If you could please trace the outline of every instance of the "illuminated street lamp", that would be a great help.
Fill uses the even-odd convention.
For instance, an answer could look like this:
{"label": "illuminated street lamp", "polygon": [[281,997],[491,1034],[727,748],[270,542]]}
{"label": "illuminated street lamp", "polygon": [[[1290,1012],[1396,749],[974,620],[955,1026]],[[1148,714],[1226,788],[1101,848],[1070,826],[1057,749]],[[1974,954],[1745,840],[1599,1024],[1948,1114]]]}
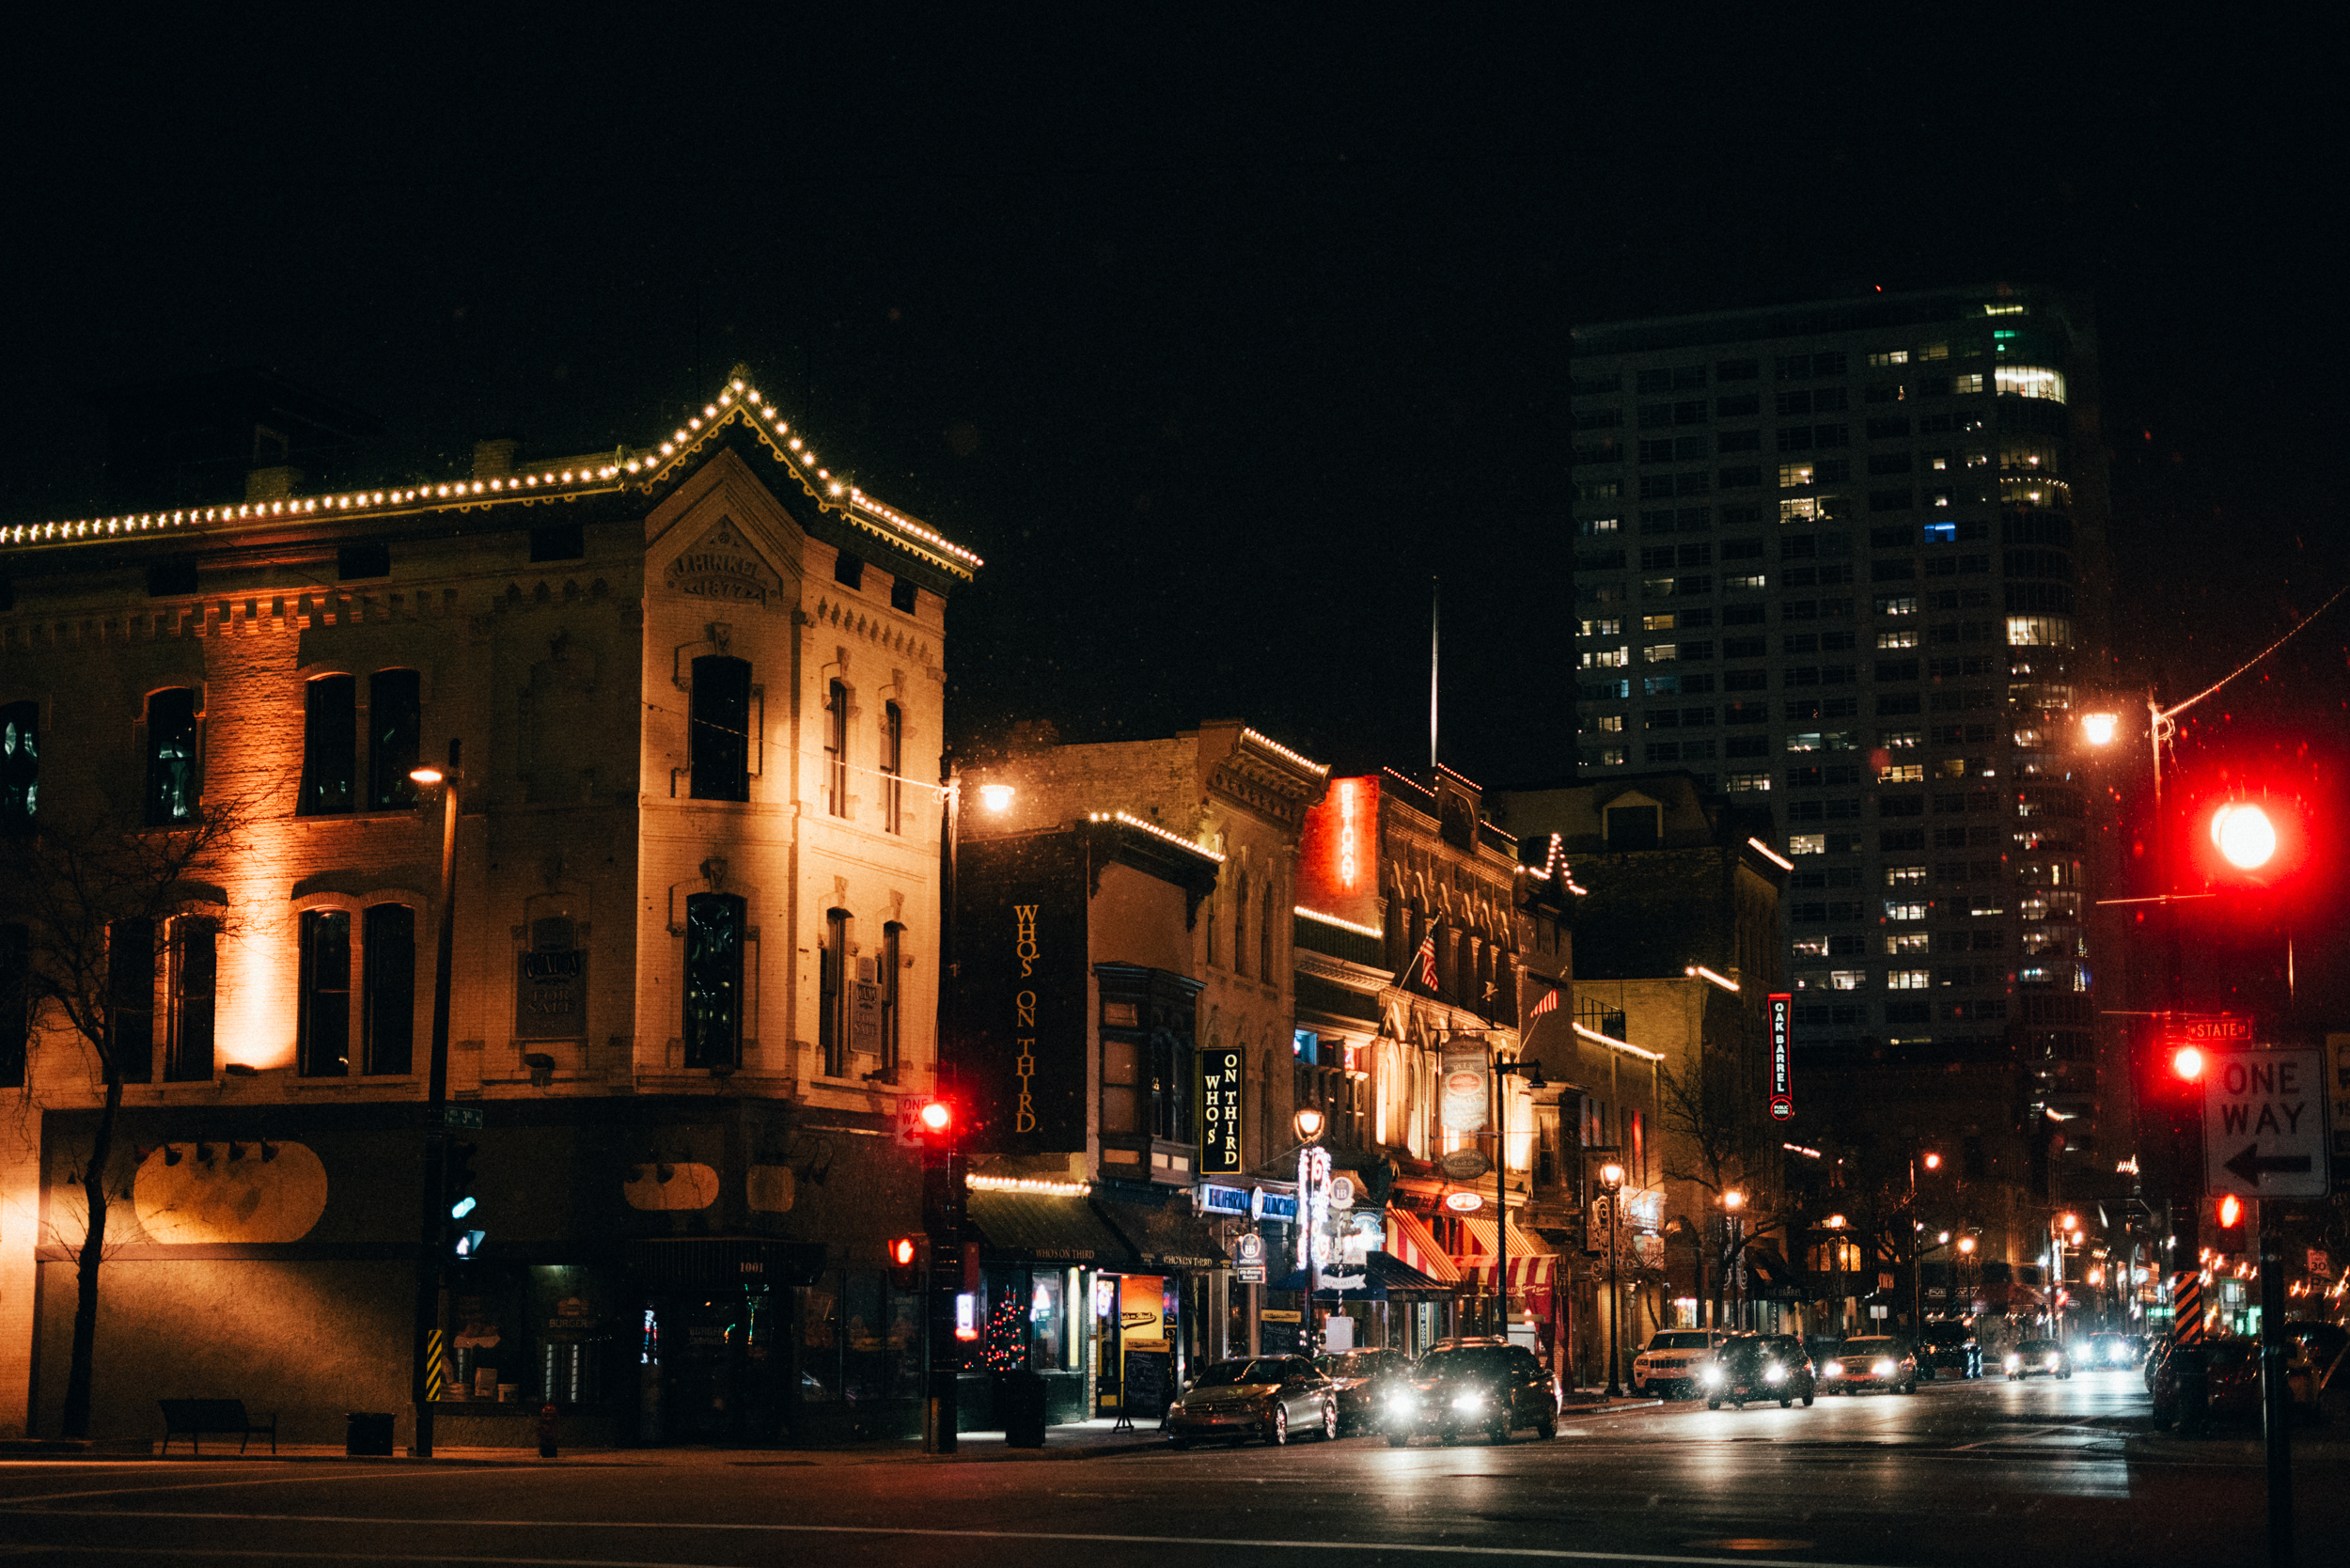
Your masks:
{"label": "illuminated street lamp", "polygon": [[1317,1107],[1306,1106],[1299,1109],[1293,1117],[1293,1127],[1301,1143],[1310,1144],[1319,1140],[1325,1127],[1325,1114]]}
{"label": "illuminated street lamp", "polygon": [[1611,1399],[1621,1395],[1619,1323],[1622,1304],[1618,1276],[1617,1237],[1620,1227],[1619,1203],[1625,1177],[1624,1166],[1610,1160],[1598,1170],[1599,1184],[1607,1200],[1608,1226],[1609,1309],[1609,1363],[1606,1394]]}
{"label": "illuminated street lamp", "polygon": [[1731,1321],[1733,1327],[1744,1329],[1746,1323],[1744,1282],[1745,1278],[1743,1241],[1745,1193],[1732,1187],[1722,1192],[1721,1200],[1725,1215],[1727,1252],[1731,1264],[1723,1281],[1731,1290]]}
{"label": "illuminated street lamp", "polygon": [[431,1342],[438,1327],[445,1232],[446,1229],[447,1087],[456,879],[456,846],[462,781],[460,740],[450,739],[446,769],[426,764],[411,770],[410,778],[423,789],[440,788],[442,793],[441,870],[428,1082],[424,1171],[421,1185],[420,1251],[416,1267],[411,1379],[415,1410],[412,1453],[420,1459],[432,1457],[437,1390],[430,1386],[434,1375]]}

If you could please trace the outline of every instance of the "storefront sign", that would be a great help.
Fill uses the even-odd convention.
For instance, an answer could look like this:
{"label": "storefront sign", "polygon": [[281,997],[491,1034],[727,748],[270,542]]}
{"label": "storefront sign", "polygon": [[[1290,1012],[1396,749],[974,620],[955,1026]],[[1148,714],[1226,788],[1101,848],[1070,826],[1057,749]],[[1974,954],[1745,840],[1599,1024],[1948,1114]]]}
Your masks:
{"label": "storefront sign", "polygon": [[1002,1107],[983,1135],[995,1151],[1005,1152],[1069,1152],[1086,1148],[1085,1117],[1088,985],[1080,916],[1085,870],[1073,841],[1062,834],[1032,839],[982,841],[963,847],[960,875],[964,890],[964,1017],[972,1035],[958,1050],[958,1073],[976,1103]]}
{"label": "storefront sign", "polygon": [[1302,1212],[1297,1245],[1297,1267],[1309,1273],[1315,1272],[1326,1247],[1325,1232],[1329,1216],[1330,1155],[1325,1148],[1312,1147],[1299,1152],[1298,1190]]}
{"label": "storefront sign", "polygon": [[1243,1217],[1250,1214],[1250,1196],[1246,1189],[1211,1184],[1204,1184],[1198,1189],[1199,1212]]}
{"label": "storefront sign", "polygon": [[1792,994],[1771,994],[1768,998],[1772,1050],[1772,1091],[1769,1102],[1769,1111],[1774,1120],[1783,1121],[1793,1117],[1792,1082]]}
{"label": "storefront sign", "polygon": [[1202,1175],[1238,1175],[1245,1169],[1242,1133],[1243,1052],[1229,1050],[1196,1051],[1198,1125],[1199,1129],[1198,1173]]}
{"label": "storefront sign", "polygon": [[1457,1213],[1469,1213],[1481,1209],[1484,1200],[1481,1195],[1474,1191],[1461,1190],[1447,1194],[1443,1201],[1448,1209]]}
{"label": "storefront sign", "polygon": [[1480,1150],[1464,1149],[1449,1152],[1439,1157],[1436,1163],[1443,1174],[1454,1181],[1475,1181],[1491,1171],[1491,1161]]}
{"label": "storefront sign", "polygon": [[523,1040],[582,1039],[587,1033],[587,982],[588,952],[575,945],[575,926],[571,919],[547,917],[531,922],[532,949],[519,955],[515,996],[515,1037]]}
{"label": "storefront sign", "polygon": [[1241,1236],[1234,1242],[1233,1256],[1237,1282],[1245,1284],[1264,1284],[1267,1277],[1267,1247],[1262,1236],[1251,1232]]}
{"label": "storefront sign", "polygon": [[1322,801],[1309,808],[1301,826],[1296,874],[1297,900],[1302,906],[1374,931],[1381,926],[1384,912],[1378,880],[1379,780],[1374,776],[1332,779]]}
{"label": "storefront sign", "polygon": [[1466,1035],[1449,1040],[1440,1050],[1439,1098],[1440,1125],[1445,1131],[1471,1135],[1482,1132],[1488,1126],[1490,1065],[1487,1043],[1482,1035]]}
{"label": "storefront sign", "polygon": [[1257,1189],[1255,1199],[1258,1216],[1266,1219],[1293,1222],[1297,1215],[1297,1200],[1295,1196]]}

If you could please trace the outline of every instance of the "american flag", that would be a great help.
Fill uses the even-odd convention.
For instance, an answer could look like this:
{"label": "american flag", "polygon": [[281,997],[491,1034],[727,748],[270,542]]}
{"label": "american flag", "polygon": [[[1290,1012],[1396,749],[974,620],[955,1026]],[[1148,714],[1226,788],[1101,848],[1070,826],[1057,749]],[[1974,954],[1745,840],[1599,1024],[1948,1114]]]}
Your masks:
{"label": "american flag", "polygon": [[1433,928],[1424,937],[1415,953],[1396,978],[1395,982],[1399,988],[1408,990],[1417,985],[1432,996],[1438,994],[1439,988],[1435,964],[1435,945]]}
{"label": "american flag", "polygon": [[1529,1009],[1528,1015],[1529,1021],[1555,1011],[1559,1007],[1559,994],[1557,988],[1549,989],[1545,996]]}

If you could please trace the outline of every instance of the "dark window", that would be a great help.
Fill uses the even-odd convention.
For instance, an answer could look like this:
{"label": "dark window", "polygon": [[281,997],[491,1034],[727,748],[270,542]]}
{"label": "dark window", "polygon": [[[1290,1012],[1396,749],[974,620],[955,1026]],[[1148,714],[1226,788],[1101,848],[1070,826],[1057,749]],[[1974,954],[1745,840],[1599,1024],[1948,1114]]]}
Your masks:
{"label": "dark window", "polygon": [[148,704],[146,823],[150,826],[169,826],[192,821],[199,803],[196,693],[194,688],[175,687],[150,694]]}
{"label": "dark window", "polygon": [[1240,872],[1233,905],[1232,949],[1234,973],[1246,976],[1247,902],[1249,890],[1247,874],[1245,870]]}
{"label": "dark window", "polygon": [[39,750],[38,739],[39,703],[27,700],[0,707],[0,833],[27,830],[36,818],[38,809]]}
{"label": "dark window", "polygon": [[690,795],[697,799],[744,801],[748,798],[751,667],[747,662],[724,655],[704,655],[692,661],[691,719],[689,729]]}
{"label": "dark window", "polygon": [[885,704],[881,739],[882,826],[886,833],[901,833],[903,713],[899,704],[893,701]]}
{"label": "dark window", "polygon": [[1260,976],[1269,979],[1275,975],[1273,948],[1275,925],[1272,905],[1272,890],[1269,886],[1262,893],[1260,912],[1259,941]]}
{"label": "dark window", "polygon": [[1716,413],[1718,417],[1727,418],[1753,416],[1759,413],[1759,396],[1753,392],[1740,395],[1720,397],[1716,400]]}
{"label": "dark window", "polygon": [[339,1076],[348,1074],[351,1000],[351,923],[348,912],[337,910],[308,910],[301,916],[297,1003],[297,1043],[300,1073],[308,1076]]}
{"label": "dark window", "polygon": [[[697,1068],[731,1067],[739,1062],[744,979],[745,901],[731,894],[705,893],[688,896],[686,913],[682,1033],[684,1065]],[[825,973],[837,990],[837,971],[828,947]],[[826,1071],[831,1072],[829,1047]]]}
{"label": "dark window", "polygon": [[29,929],[20,924],[0,924],[0,1087],[22,1088],[26,1078],[31,1013]]}
{"label": "dark window", "polygon": [[894,1078],[901,1058],[902,1016],[901,980],[904,925],[890,921],[884,926],[879,993],[881,1014],[882,1072]]}
{"label": "dark window", "polygon": [[1718,432],[1716,450],[1723,454],[1760,451],[1760,431],[1752,429]]}
{"label": "dark window", "polygon": [[827,911],[820,958],[820,987],[819,1044],[823,1076],[838,1077],[846,1076],[849,1050],[848,999],[849,996],[849,913],[836,907]]}
{"label": "dark window", "polygon": [[361,543],[340,546],[337,551],[337,578],[344,581],[389,576],[391,569],[388,546],[382,543]]}
{"label": "dark window", "polygon": [[158,562],[149,568],[147,588],[149,598],[190,595],[197,591],[196,559],[193,557],[178,557]]}
{"label": "dark window", "polygon": [[845,552],[836,555],[833,574],[837,582],[851,588],[860,588],[864,564],[862,560]]}
{"label": "dark window", "polygon": [[893,578],[890,593],[891,607],[895,610],[910,614],[916,612],[917,605],[917,588],[914,582],[902,576]]}
{"label": "dark window", "polygon": [[1910,473],[1912,466],[1912,457],[1909,452],[1896,452],[1872,454],[1868,458],[1867,470],[1870,475],[1895,475]]}
{"label": "dark window", "polygon": [[301,816],[343,813],[352,810],[356,755],[355,680],[351,675],[329,675],[306,682],[304,764],[297,811]]}
{"label": "dark window", "polygon": [[369,680],[369,721],[370,738],[368,810],[407,809],[418,802],[418,787],[410,776],[420,760],[420,676],[417,670],[397,668],[375,671]]}
{"label": "dark window", "polygon": [[171,922],[170,1006],[165,1076],[174,1081],[205,1081],[212,1076],[215,1064],[215,1002],[217,969],[217,929],[211,920],[183,917]]}
{"label": "dark window", "polygon": [[1726,382],[1757,379],[1760,373],[1759,361],[1753,358],[1718,361],[1716,371],[1717,380]]}
{"label": "dark window", "polygon": [[1655,848],[1659,842],[1657,808],[1652,806],[1610,807],[1606,813],[1606,841],[1610,851]]}
{"label": "dark window", "polygon": [[363,1073],[378,1074],[403,1074],[412,1072],[415,965],[415,913],[409,905],[388,902],[368,906],[363,916],[361,1043]]}
{"label": "dark window", "polygon": [[530,532],[529,559],[534,562],[575,559],[585,557],[583,525],[572,523],[537,525]]}
{"label": "dark window", "polygon": [[828,682],[824,734],[825,783],[828,814],[837,817],[847,817],[849,805],[846,750],[849,701],[845,682],[837,680]]}
{"label": "dark window", "polygon": [[107,933],[108,955],[106,1032],[108,1054],[124,1082],[149,1082],[153,1073],[153,1017],[156,957],[156,930],[151,920],[133,919],[110,923]]}

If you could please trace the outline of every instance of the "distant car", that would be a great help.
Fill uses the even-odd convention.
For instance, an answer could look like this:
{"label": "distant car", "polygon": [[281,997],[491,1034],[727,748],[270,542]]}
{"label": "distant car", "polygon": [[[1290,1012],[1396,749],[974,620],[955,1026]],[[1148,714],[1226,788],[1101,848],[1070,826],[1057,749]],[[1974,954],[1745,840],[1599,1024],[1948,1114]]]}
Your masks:
{"label": "distant car", "polygon": [[2019,1381],[2033,1375],[2046,1375],[2069,1380],[2074,1369],[2072,1356],[2063,1345],[2054,1340],[2039,1339],[2020,1341],[2004,1358],[2004,1369],[2009,1380]]}
{"label": "distant car", "polygon": [[2143,1353],[2138,1341],[2133,1337],[2117,1333],[2100,1333],[2091,1335],[2077,1346],[2079,1363],[2083,1371],[2136,1369]]}
{"label": "distant car", "polygon": [[1412,1358],[1398,1350],[1362,1349],[1316,1357],[1316,1367],[1332,1380],[1336,1389],[1341,1433],[1376,1425],[1386,1396],[1398,1387],[1407,1384],[1413,1369]]}
{"label": "distant car", "polygon": [[1717,1351],[1701,1374],[1708,1409],[1718,1409],[1725,1402],[1741,1410],[1746,1403],[1775,1401],[1784,1409],[1799,1397],[1808,1407],[1815,1398],[1815,1379],[1809,1357],[1792,1337],[1744,1335],[1731,1338]]}
{"label": "distant car", "polygon": [[1919,1334],[1918,1354],[1937,1379],[1945,1372],[1951,1372],[1963,1379],[1977,1379],[1982,1375],[1982,1350],[1972,1325],[1962,1320],[1939,1320],[1925,1322]]}
{"label": "distant car", "polygon": [[1333,1440],[1340,1430],[1336,1385],[1302,1356],[1239,1358],[1212,1363],[1200,1370],[1168,1409],[1163,1424],[1172,1447],[1182,1449],[1200,1440],[1241,1441],[1256,1436],[1274,1446],[1287,1443],[1292,1434],[1315,1433]]}
{"label": "distant car", "polygon": [[1449,1447],[1468,1434],[1481,1434],[1496,1444],[1508,1443],[1516,1430],[1532,1427],[1544,1441],[1556,1437],[1559,1403],[1556,1380],[1528,1348],[1495,1338],[1467,1338],[1440,1344],[1419,1359],[1410,1382],[1390,1390],[1381,1422],[1390,1447],[1403,1447],[1418,1435],[1434,1435]]}
{"label": "distant car", "polygon": [[1821,1392],[1855,1394],[1872,1388],[1905,1394],[1915,1394],[1919,1378],[1917,1356],[1905,1340],[1890,1336],[1867,1336],[1845,1339],[1836,1355],[1818,1369]]}
{"label": "distant car", "polygon": [[1698,1389],[1703,1368],[1729,1336],[1721,1330],[1671,1329],[1655,1332],[1647,1347],[1635,1356],[1631,1386],[1636,1394],[1684,1398]]}

